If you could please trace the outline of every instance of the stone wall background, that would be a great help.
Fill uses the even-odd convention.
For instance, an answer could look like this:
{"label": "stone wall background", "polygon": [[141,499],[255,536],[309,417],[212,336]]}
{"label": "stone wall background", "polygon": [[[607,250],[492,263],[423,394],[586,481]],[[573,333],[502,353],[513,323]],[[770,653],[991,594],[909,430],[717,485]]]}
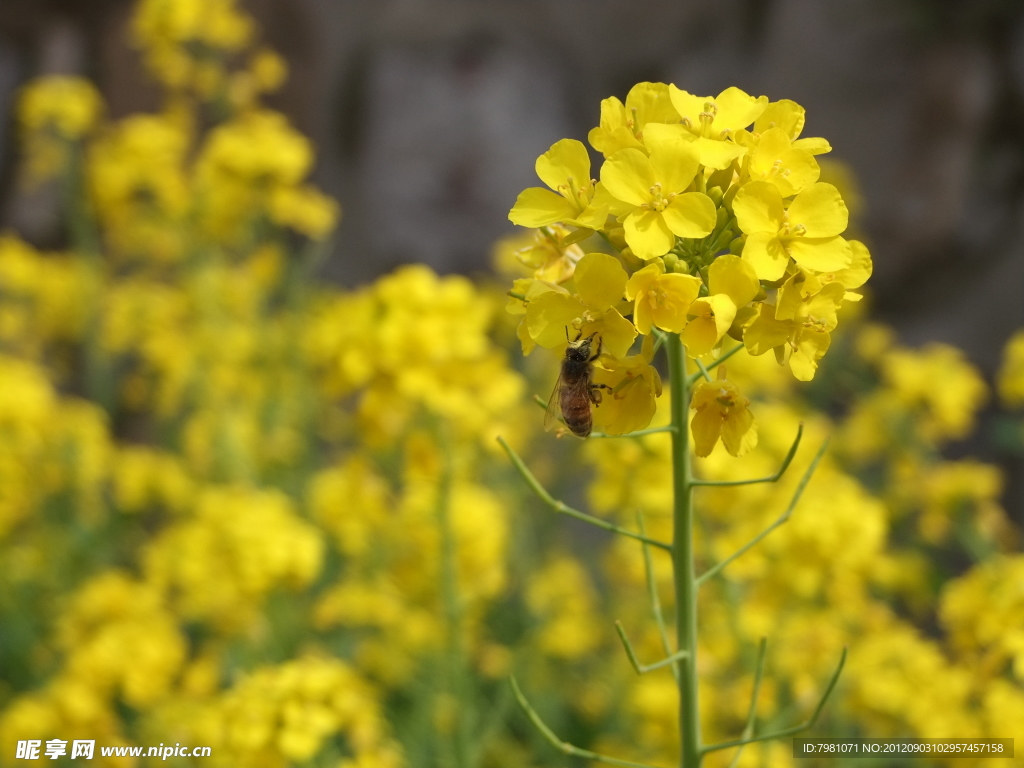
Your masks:
{"label": "stone wall background", "polygon": [[[730,83],[772,98],[791,97],[808,108],[808,135],[825,135],[859,178],[865,203],[862,222],[877,265],[873,284],[875,313],[895,326],[906,344],[936,339],[959,345],[990,374],[1007,336],[1024,321],[1024,3],[1019,0],[457,0],[251,0],[246,4],[262,23],[265,41],[287,56],[292,78],[275,102],[320,148],[316,182],[340,199],[346,212],[323,276],[352,286],[406,261],[424,260],[442,271],[483,271],[493,239],[512,228],[505,216],[519,189],[533,184],[533,159],[564,135],[582,139],[597,121],[599,100],[644,79],[671,81],[693,92],[716,93]],[[125,33],[130,0],[1,0],[0,10],[0,227],[15,227],[43,243],[56,235],[52,204],[17,193],[10,98],[27,78],[46,72],[83,72],[100,83],[114,117],[157,105]]]}

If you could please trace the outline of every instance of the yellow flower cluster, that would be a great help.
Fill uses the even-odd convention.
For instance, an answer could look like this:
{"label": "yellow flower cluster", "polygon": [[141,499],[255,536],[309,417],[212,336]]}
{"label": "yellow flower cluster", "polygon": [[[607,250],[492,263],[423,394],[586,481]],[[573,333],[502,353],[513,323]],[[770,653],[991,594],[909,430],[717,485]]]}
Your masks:
{"label": "yellow flower cluster", "polygon": [[[650,422],[661,387],[648,354],[628,355],[637,334],[679,333],[691,358],[718,357],[730,337],[756,356],[770,351],[801,380],[810,380],[829,345],[842,302],[860,300],[857,290],[871,275],[871,257],[862,243],[843,238],[850,217],[837,187],[820,181],[816,156],[832,149],[823,138],[801,138],[805,110],[790,100],[772,102],[731,87],[715,97],[696,96],[671,85],[647,82],[633,86],[624,103],[613,97],[602,101],[600,126],[589,133],[590,144],[605,156],[593,179],[588,151],[580,141],[563,138],[537,159],[536,172],[546,186],[523,191],[508,216],[513,223],[541,230],[538,246],[518,252],[533,275],[515,281],[508,310],[522,316],[518,334],[526,354],[536,345],[561,351],[575,339],[597,336],[601,342],[596,383],[611,389],[610,397],[594,398],[594,424],[610,435],[643,429]],[[733,383],[727,382],[697,399],[693,428],[700,455],[706,455],[722,433],[731,452],[738,456],[756,442],[746,402]]]}
{"label": "yellow flower cluster", "polygon": [[483,443],[493,447],[493,435],[515,433],[524,387],[522,377],[508,369],[505,355],[493,349],[487,335],[494,321],[495,303],[489,296],[478,293],[467,279],[456,276],[440,278],[425,266],[403,267],[370,287],[345,295],[322,297],[314,311],[307,338],[309,354],[325,390],[339,397],[360,391],[356,409],[361,430],[371,438],[387,443],[406,430],[418,407],[451,421],[461,432],[487,438]]}
{"label": "yellow flower cluster", "polygon": [[86,79],[72,76],[52,76],[32,83],[23,90],[18,103],[18,118],[22,132],[27,159],[29,179],[40,180],[53,176],[69,160],[73,143],[84,137],[96,126],[102,111],[102,100],[95,86]]}
{"label": "yellow flower cluster", "polygon": [[401,750],[389,737],[377,696],[373,688],[347,665],[339,660],[307,655],[277,666],[254,669],[207,706],[164,714],[164,725],[175,726],[187,735],[189,742],[210,745],[214,765],[232,766],[242,764],[263,768],[275,768],[303,763],[316,756],[329,741],[343,735],[351,755],[334,763],[345,768],[399,768],[402,764]]}

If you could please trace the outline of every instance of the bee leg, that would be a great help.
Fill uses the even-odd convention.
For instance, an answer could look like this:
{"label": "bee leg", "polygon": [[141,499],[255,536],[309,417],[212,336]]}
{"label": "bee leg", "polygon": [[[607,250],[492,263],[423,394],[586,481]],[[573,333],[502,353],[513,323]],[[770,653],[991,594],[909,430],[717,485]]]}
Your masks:
{"label": "bee leg", "polygon": [[610,385],[602,384],[591,384],[588,391],[591,402],[595,405],[601,404],[603,398],[602,397],[601,389],[611,389]]}
{"label": "bee leg", "polygon": [[597,339],[597,344],[596,349],[590,359],[592,361],[597,359],[601,355],[602,347],[602,339],[598,334]]}

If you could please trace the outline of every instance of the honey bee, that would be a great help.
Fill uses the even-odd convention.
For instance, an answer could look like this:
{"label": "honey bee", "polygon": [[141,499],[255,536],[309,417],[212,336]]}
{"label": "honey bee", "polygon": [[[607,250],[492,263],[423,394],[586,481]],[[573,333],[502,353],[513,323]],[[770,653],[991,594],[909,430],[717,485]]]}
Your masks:
{"label": "honey bee", "polygon": [[544,424],[546,430],[551,430],[557,423],[559,413],[571,432],[584,439],[591,433],[592,425],[591,406],[601,403],[601,389],[608,389],[608,385],[592,383],[593,363],[601,354],[602,341],[596,332],[583,339],[581,334],[567,346],[561,366],[561,371],[548,403]]}

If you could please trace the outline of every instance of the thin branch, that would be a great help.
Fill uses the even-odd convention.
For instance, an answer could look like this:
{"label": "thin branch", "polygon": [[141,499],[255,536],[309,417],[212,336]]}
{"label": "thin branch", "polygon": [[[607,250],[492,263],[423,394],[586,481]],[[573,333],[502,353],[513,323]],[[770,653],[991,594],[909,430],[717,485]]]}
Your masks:
{"label": "thin branch", "polygon": [[812,461],[799,483],[789,504],[784,512],[772,524],[730,556],[713,566],[704,573],[697,577],[696,582],[698,586],[718,573],[757,544],[775,529],[785,523],[791,515],[825,452],[829,441],[826,439]]}
{"label": "thin branch", "polygon": [[721,481],[694,479],[691,483],[696,486],[716,486],[723,487],[776,482],[782,477],[790,465],[799,447],[803,433],[803,423],[801,422],[796,436],[779,469],[773,474],[765,477],[753,479]]}
{"label": "thin branch", "polygon": [[744,344],[739,344],[728,351],[708,365],[702,370],[690,376],[687,380],[687,386],[690,387],[700,379],[704,377],[706,371],[710,371],[722,364],[731,357],[736,354],[744,348]]}
{"label": "thin branch", "polygon": [[671,425],[664,425],[662,426],[649,428],[619,435],[615,435],[596,432],[592,432],[589,436],[591,438],[635,438],[650,434],[664,433],[671,432],[675,432],[675,427]]}
{"label": "thin branch", "polygon": [[[664,618],[662,612],[660,600],[657,589],[653,563],[649,547],[644,543],[642,547],[645,565],[645,575],[652,611],[659,633],[666,656],[671,656],[673,652]],[[646,529],[641,512],[637,511],[636,516],[638,529],[642,535],[646,535]],[[671,666],[671,670],[677,682],[679,678],[678,666],[674,662]]]}
{"label": "thin branch", "polygon": [[[614,435],[598,432],[592,432],[588,438],[632,438],[639,437],[650,434],[654,434],[666,432],[674,432],[676,428],[672,425],[663,425],[665,426],[653,427],[619,435]],[[548,402],[538,395],[534,394],[533,399],[535,403],[546,411],[548,407]],[[562,418],[558,419],[564,423]]]}
{"label": "thin branch", "polygon": [[839,663],[828,684],[811,717],[799,724],[788,728],[762,735],[728,741],[704,747],[701,751],[702,754],[744,745],[751,743],[789,736],[815,725],[828,699],[838,680],[845,663],[848,649],[844,646]]}
{"label": "thin branch", "polygon": [[708,368],[697,358],[693,358],[700,372],[700,376],[704,378],[708,382],[714,381],[710,375]]}
{"label": "thin branch", "polygon": [[684,650],[676,652],[666,658],[652,664],[646,665],[640,663],[620,621],[616,619],[615,626],[630,662],[638,675],[642,674],[674,664],[678,661],[688,657],[690,652]]}
{"label": "thin branch", "polygon": [[671,545],[625,529],[620,526],[574,509],[553,497],[539,482],[525,465],[522,460],[500,435],[497,439],[506,452],[516,468],[536,495],[556,512],[564,514],[608,531],[632,538],[668,551],[672,549]]}
{"label": "thin branch", "polygon": [[654,768],[645,764],[610,757],[579,748],[558,738],[544,722],[528,702],[519,687],[515,677],[511,675],[509,679],[514,694],[520,706],[531,721],[549,743],[562,753],[594,761],[626,768]]}
{"label": "thin branch", "polygon": [[[750,705],[745,727],[742,734],[742,739],[751,739],[754,735],[757,703],[763,672],[766,649],[766,638],[762,637],[759,644],[757,664],[755,670],[755,674]],[[729,768],[737,766],[745,745],[741,745],[738,749],[729,765]]]}

